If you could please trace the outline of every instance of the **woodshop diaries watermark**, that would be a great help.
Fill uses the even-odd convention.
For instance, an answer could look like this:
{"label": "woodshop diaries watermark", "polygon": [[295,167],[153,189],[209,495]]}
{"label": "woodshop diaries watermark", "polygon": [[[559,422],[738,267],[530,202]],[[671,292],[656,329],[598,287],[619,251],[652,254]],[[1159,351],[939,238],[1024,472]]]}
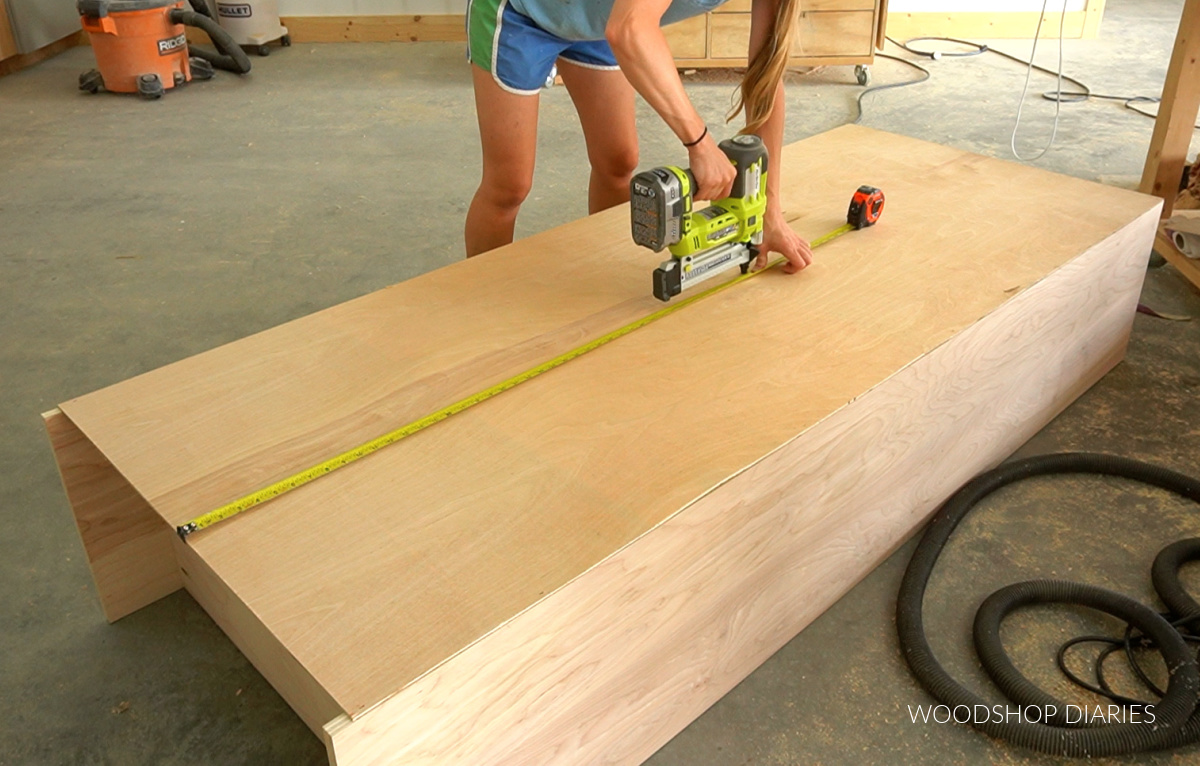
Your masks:
{"label": "woodshop diaries watermark", "polygon": [[[906,706],[912,723],[962,724],[1011,723],[1048,723],[1059,714],[1059,707],[1052,705],[1041,706],[981,705],[959,705],[952,708],[946,704]],[[1107,705],[1083,706],[1068,704],[1063,709],[1063,718],[1067,724],[1106,724],[1129,723],[1155,724],[1154,705],[1124,707],[1119,705]]]}

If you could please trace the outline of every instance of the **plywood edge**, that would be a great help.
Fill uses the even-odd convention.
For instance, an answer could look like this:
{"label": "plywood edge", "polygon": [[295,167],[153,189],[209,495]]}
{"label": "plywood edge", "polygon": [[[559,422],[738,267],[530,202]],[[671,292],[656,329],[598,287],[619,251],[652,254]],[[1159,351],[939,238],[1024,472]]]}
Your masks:
{"label": "plywood edge", "polygon": [[42,414],[60,474],[106,618],[114,621],[179,589],[182,585],[171,542],[175,535],[170,528],[60,408]]}
{"label": "plywood edge", "polygon": [[[901,41],[923,36],[938,36],[992,39],[1004,38],[1019,39],[1032,39],[1038,23],[1039,12],[906,12],[892,11],[887,14],[887,35]],[[1064,37],[1072,39],[1095,37],[1099,24],[1098,14],[1082,10],[1067,13],[1064,25]],[[1062,14],[1049,12],[1044,15],[1040,37],[1045,38],[1057,38]]]}
{"label": "plywood edge", "polygon": [[[271,632],[254,613],[213,571],[198,553],[175,535],[171,535],[178,560],[183,585],[214,621],[313,732],[322,738],[324,725],[346,713]],[[344,651],[353,652],[353,647],[345,647]]]}
{"label": "plywood edge", "polygon": [[974,474],[1000,462],[1118,362],[1124,355],[1157,217],[1154,207],[990,314],[641,537],[354,721],[339,717],[324,728],[331,762],[344,766],[385,762],[403,764],[641,762],[827,608],[902,543],[945,497]]}

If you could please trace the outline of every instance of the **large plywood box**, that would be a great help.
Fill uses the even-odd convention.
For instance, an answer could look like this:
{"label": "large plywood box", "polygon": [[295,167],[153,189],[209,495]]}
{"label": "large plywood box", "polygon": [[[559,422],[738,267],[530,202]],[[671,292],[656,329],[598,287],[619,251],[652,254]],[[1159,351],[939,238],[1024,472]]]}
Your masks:
{"label": "large plywood box", "polygon": [[106,614],[114,620],[181,586],[188,589],[328,746],[331,762],[342,764],[640,763],[848,590],[908,536],[962,481],[1002,460],[1121,359],[1158,217],[1158,199],[859,127],[844,127],[791,145],[774,163],[792,227],[811,239],[842,223],[850,193],[863,182],[883,187],[889,202],[879,225],[832,241],[799,276],[771,272],[700,302],[291,493],[180,541],[173,527],[658,309],[648,287],[657,256],[630,243],[625,206],[578,221],[62,404],[46,421]]}

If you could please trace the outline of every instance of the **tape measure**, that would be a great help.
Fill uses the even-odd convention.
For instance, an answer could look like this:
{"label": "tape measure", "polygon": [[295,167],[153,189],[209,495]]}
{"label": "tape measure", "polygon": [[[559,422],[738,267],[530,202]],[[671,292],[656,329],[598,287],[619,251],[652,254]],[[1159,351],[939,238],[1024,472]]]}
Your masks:
{"label": "tape measure", "polygon": [[[191,533],[207,528],[291,491],[453,416],[536,377],[712,295],[742,283],[782,264],[786,259],[779,258],[760,271],[752,271],[698,293],[621,327],[470,396],[309,468],[204,514],[175,529],[184,541]],[[872,219],[869,223],[850,222],[812,241],[810,245],[814,249],[864,225],[874,224]]]}
{"label": "tape measure", "polygon": [[885,200],[883,193],[879,188],[863,185],[858,188],[853,196],[849,207],[847,219],[849,223],[857,229],[873,225],[881,215]]}

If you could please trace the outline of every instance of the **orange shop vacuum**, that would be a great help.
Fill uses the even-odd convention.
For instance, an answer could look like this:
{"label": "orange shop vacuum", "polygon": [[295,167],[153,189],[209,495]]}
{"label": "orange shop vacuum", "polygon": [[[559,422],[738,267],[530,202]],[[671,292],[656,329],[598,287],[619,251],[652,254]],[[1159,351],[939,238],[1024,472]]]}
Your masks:
{"label": "orange shop vacuum", "polygon": [[[195,79],[209,80],[217,68],[241,74],[250,72],[250,60],[228,33],[207,15],[185,7],[186,0],[76,0],[82,26],[88,34],[99,68],[82,74],[79,79],[79,89],[93,93],[101,89],[121,93],[138,93],[148,99],[159,99],[165,91]],[[185,34],[185,26],[197,27],[207,33],[219,50],[216,54],[200,48],[189,48]]]}

